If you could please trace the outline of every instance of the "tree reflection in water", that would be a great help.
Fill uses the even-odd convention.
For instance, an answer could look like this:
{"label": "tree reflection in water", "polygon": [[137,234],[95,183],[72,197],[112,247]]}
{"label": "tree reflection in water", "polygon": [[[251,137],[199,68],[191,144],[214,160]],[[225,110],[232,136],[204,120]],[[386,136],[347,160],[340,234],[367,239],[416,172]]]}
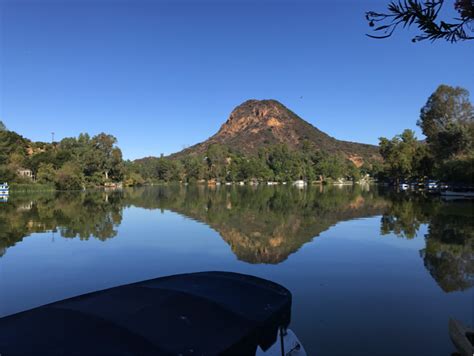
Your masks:
{"label": "tree reflection in water", "polygon": [[61,236],[67,238],[78,238],[85,240],[94,237],[101,240],[105,240],[116,236],[118,227],[122,220],[122,192],[109,193],[97,191],[89,192],[64,192],[29,195],[21,195],[12,199],[6,204],[0,205],[0,251],[4,251],[32,233],[51,231],[58,231]]}
{"label": "tree reflection in water", "polygon": [[328,189],[323,192],[316,188],[300,190],[292,187],[231,187],[209,188],[201,186],[189,186],[139,190],[132,193],[128,196],[133,205],[149,208],[159,208],[173,211],[204,223],[219,233],[225,242],[227,242],[238,259],[250,263],[263,263],[276,264],[282,262],[291,254],[297,251],[301,246],[332,226],[341,221],[381,214],[387,202],[375,192],[364,192],[358,187],[343,190],[336,188]]}
{"label": "tree reflection in water", "polygon": [[391,233],[404,238],[413,239],[422,225],[427,224],[426,246],[420,253],[426,268],[444,291],[464,290],[474,285],[473,245],[474,241],[473,212],[472,202],[444,202],[436,198],[385,193],[356,186],[340,189],[336,187],[311,187],[301,190],[290,187],[229,187],[179,186],[175,185],[107,192],[103,191],[69,192],[14,196],[5,204],[0,204],[0,256],[25,237],[37,232],[58,231],[63,238],[98,239],[103,241],[116,236],[122,220],[123,209],[129,206],[172,211],[206,224],[219,233],[239,260],[249,263],[279,264],[302,246],[339,222],[365,217],[381,216],[381,236]]}
{"label": "tree reflection in water", "polygon": [[463,200],[446,202],[432,197],[412,196],[390,196],[391,206],[381,218],[381,234],[392,233],[408,239],[414,238],[422,224],[428,224],[428,232],[425,236],[425,248],[420,251],[420,255],[423,259],[426,268],[444,292],[464,290],[471,288],[474,284],[474,213],[472,201]]}

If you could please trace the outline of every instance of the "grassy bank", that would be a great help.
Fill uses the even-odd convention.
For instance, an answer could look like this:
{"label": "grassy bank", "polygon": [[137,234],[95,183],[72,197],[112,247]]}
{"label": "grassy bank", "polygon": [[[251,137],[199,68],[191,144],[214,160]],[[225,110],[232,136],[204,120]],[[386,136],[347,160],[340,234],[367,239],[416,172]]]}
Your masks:
{"label": "grassy bank", "polygon": [[56,190],[54,184],[48,184],[26,183],[11,183],[10,186],[10,192],[37,192],[48,191],[52,191]]}

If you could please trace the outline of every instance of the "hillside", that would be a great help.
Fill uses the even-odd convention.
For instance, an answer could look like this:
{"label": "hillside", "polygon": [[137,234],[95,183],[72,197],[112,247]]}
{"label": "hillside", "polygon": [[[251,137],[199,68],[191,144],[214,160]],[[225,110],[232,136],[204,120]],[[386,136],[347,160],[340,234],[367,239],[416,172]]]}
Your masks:
{"label": "hillside", "polygon": [[235,108],[231,113],[228,119],[221,127],[218,132],[207,140],[185,149],[170,156],[178,158],[188,155],[195,155],[204,153],[211,144],[219,144],[230,147],[239,152],[246,154],[256,154],[259,148],[279,144],[285,144],[292,150],[300,149],[305,145],[309,144],[320,150],[324,151],[330,154],[341,154],[359,166],[366,160],[380,159],[377,146],[338,140],[326,134],[298,116],[279,102],[275,100],[248,100]]}
{"label": "hillside", "polygon": [[91,137],[85,133],[76,137],[67,137],[58,142],[50,143],[32,141],[13,131],[2,129],[0,133],[0,182],[4,182],[24,184],[40,183],[55,187],[62,190],[77,190],[86,187],[97,187],[106,183],[122,181],[126,173],[124,169],[121,150],[116,145],[116,137],[102,133]]}

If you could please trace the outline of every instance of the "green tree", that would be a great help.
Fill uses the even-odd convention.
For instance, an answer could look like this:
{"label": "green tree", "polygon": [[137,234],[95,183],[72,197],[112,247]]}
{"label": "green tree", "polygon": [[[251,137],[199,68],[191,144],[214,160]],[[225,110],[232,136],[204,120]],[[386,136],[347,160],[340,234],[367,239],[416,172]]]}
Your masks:
{"label": "green tree", "polygon": [[144,184],[146,182],[145,181],[141,175],[139,173],[131,171],[132,172],[125,172],[124,175],[124,185],[127,186],[140,186]]}
{"label": "green tree", "polygon": [[398,181],[401,179],[407,178],[413,175],[415,162],[413,161],[419,144],[413,131],[407,129],[400,135],[396,136],[390,140],[386,138],[382,137],[379,139],[380,153],[384,159],[385,167],[389,174],[389,176],[394,178]]}
{"label": "green tree", "polygon": [[191,181],[200,180],[204,178],[205,171],[204,158],[197,156],[189,156],[184,159],[184,167],[186,175],[188,181]]}
{"label": "green tree", "polygon": [[206,159],[208,166],[208,177],[212,179],[220,179],[224,178],[227,174],[227,167],[229,163],[228,159],[229,157],[229,152],[227,148],[221,145],[217,144],[211,144],[208,148],[206,154]]}
{"label": "green tree", "polygon": [[474,155],[470,155],[470,156],[451,159],[444,162],[437,168],[437,176],[441,179],[448,182],[453,182],[466,184],[474,187]]}
{"label": "green tree", "polygon": [[420,178],[425,177],[434,177],[434,173],[435,161],[431,152],[428,145],[425,143],[419,143],[416,148],[412,164],[413,164],[412,168],[413,170],[412,175]]}
{"label": "green tree", "polygon": [[53,151],[49,150],[45,150],[47,151],[40,152],[29,157],[28,161],[26,165],[34,172],[37,173],[39,169],[40,166],[46,164],[50,164],[53,166],[55,159]]}
{"label": "green tree", "polygon": [[460,153],[464,153],[472,147],[472,142],[474,138],[474,109],[469,99],[469,92],[463,88],[444,85],[440,85],[436,90],[429,98],[427,102],[421,110],[420,118],[417,124],[420,126],[434,155],[441,159],[447,158]]}
{"label": "green tree", "polygon": [[11,167],[4,165],[0,165],[0,183],[14,181],[17,177],[16,171],[11,168]]}
{"label": "green tree", "polygon": [[117,178],[121,175],[121,171],[122,155],[121,151],[118,147],[114,147],[118,140],[114,136],[103,133],[97,135],[92,138],[91,142],[95,150],[95,154],[97,158],[98,164],[99,169],[104,175],[105,180],[109,180],[109,178]]}
{"label": "green tree", "polygon": [[37,182],[40,183],[53,183],[55,180],[56,175],[56,171],[51,163],[41,163],[38,169],[36,174]]}
{"label": "green tree", "polygon": [[293,179],[300,179],[300,175],[302,172],[299,162],[298,163],[299,158],[296,157],[295,153],[291,151],[286,144],[279,144],[269,148],[266,154],[266,163],[273,172],[274,176],[277,181],[289,181]]}
{"label": "green tree", "polygon": [[172,179],[173,173],[173,163],[168,159],[162,156],[156,161],[156,168],[155,177],[160,180],[169,181]]}
{"label": "green tree", "polygon": [[56,173],[55,181],[56,187],[60,190],[79,190],[83,188],[84,184],[84,177],[82,172],[79,167],[72,162],[66,162]]}
{"label": "green tree", "polygon": [[346,170],[347,167],[344,160],[340,157],[336,156],[328,156],[320,160],[316,166],[316,170],[317,174],[321,176],[325,179],[329,178],[336,179],[345,177],[347,171]]}
{"label": "green tree", "polygon": [[27,153],[27,149],[29,142],[24,138],[20,135],[12,131],[0,131],[0,164],[7,164],[12,162],[11,156],[14,154],[20,156],[13,160],[14,161],[22,160],[26,157]]}
{"label": "green tree", "polygon": [[347,173],[348,177],[354,182],[358,182],[361,178],[361,172],[352,162],[348,162],[348,166]]}
{"label": "green tree", "polygon": [[183,163],[180,161],[174,161],[172,162],[171,171],[171,180],[173,181],[177,181],[181,182],[185,180],[185,176],[186,177]]}
{"label": "green tree", "polygon": [[123,170],[124,180],[123,182],[125,186],[139,186],[144,184],[145,183],[145,179],[143,177],[140,172],[140,165],[135,162],[133,162],[129,160],[123,162]]}
{"label": "green tree", "polygon": [[4,123],[2,122],[4,121],[0,121],[0,131],[6,131],[6,127]]}

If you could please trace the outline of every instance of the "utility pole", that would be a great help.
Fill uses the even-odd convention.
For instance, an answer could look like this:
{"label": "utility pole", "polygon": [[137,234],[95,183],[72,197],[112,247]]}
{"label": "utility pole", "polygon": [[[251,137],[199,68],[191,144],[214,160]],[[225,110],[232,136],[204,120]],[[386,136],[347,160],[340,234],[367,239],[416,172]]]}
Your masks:
{"label": "utility pole", "polygon": [[53,132],[51,132],[52,138],[52,143],[54,143],[54,137],[55,133]]}

